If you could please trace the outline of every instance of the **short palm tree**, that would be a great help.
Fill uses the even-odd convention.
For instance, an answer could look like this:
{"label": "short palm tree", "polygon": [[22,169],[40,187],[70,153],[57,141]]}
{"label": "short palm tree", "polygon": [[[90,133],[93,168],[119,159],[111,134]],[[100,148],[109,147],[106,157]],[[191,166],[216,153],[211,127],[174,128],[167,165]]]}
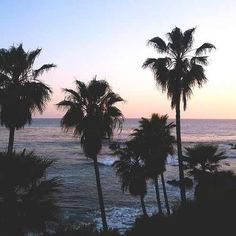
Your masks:
{"label": "short palm tree", "polygon": [[168,124],[168,116],[166,115],[161,116],[157,114],[152,114],[151,118],[149,119],[142,118],[140,122],[139,128],[135,130],[132,134],[134,141],[139,143],[138,147],[140,147],[138,151],[141,157],[145,164],[146,171],[146,175],[154,181],[159,212],[162,213],[160,197],[158,180],[158,176],[160,175],[162,184],[167,213],[170,214],[170,210],[168,200],[165,183],[164,177],[165,165],[168,154],[172,155],[174,151],[173,146],[175,142],[175,137],[171,133],[172,128],[176,126],[172,122]]}
{"label": "short palm tree", "polygon": [[122,191],[124,192],[128,190],[130,194],[135,197],[139,196],[140,197],[141,205],[144,216],[147,216],[147,213],[145,205],[144,198],[147,192],[147,187],[145,175],[145,169],[144,164],[140,157],[135,154],[135,152],[128,142],[127,141],[127,146],[123,148],[119,148],[113,153],[119,157],[119,160],[115,161],[113,165],[116,171],[117,176],[120,178]]}
{"label": "short palm tree", "polygon": [[0,153],[0,231],[1,235],[24,235],[24,232],[34,231],[41,232],[45,231],[45,223],[50,222],[57,222],[58,218],[58,207],[56,203],[55,193],[58,191],[61,184],[59,178],[46,179],[46,170],[53,164],[53,160],[44,159],[37,156],[32,152],[27,153],[24,151],[21,153],[13,153],[9,154],[5,153]]}
{"label": "short palm tree", "polygon": [[29,52],[24,51],[22,44],[17,47],[13,46],[8,49],[0,49],[0,98],[1,112],[0,114],[1,124],[6,126],[10,130],[8,148],[8,153],[11,153],[13,149],[15,129],[19,129],[25,126],[26,123],[31,123],[33,113],[37,111],[42,113],[45,107],[46,103],[50,98],[52,92],[50,88],[38,79],[44,72],[56,66],[53,64],[45,64],[38,69],[32,69],[36,58],[40,55],[41,49],[37,49]]}
{"label": "short palm tree", "polygon": [[163,92],[167,91],[167,95],[171,100],[171,106],[176,112],[176,129],[177,143],[179,167],[179,172],[181,196],[181,201],[184,205],[186,201],[186,196],[184,184],[184,175],[182,155],[181,135],[180,114],[180,104],[182,99],[184,110],[187,108],[187,100],[191,97],[193,88],[197,85],[200,87],[207,81],[204,68],[208,63],[208,56],[205,55],[207,51],[210,51],[216,47],[209,43],[205,43],[195,50],[193,47],[193,35],[195,28],[190,29],[182,32],[180,28],[175,27],[170,33],[167,33],[168,42],[167,43],[159,37],[155,37],[148,41],[148,44],[154,47],[159,54],[164,54],[164,57],[154,58],[147,58],[143,65],[143,69],[149,67],[153,72],[157,85],[161,88]]}
{"label": "short palm tree", "polygon": [[201,166],[201,170],[204,172],[208,171],[213,172],[217,170],[219,166],[219,161],[227,158],[224,151],[219,151],[217,146],[209,144],[198,144],[192,147],[187,147],[185,148],[186,152],[185,161],[189,164],[191,168],[195,168],[199,165]]}
{"label": "short palm tree", "polygon": [[123,100],[120,96],[112,91],[108,83],[104,80],[97,80],[95,78],[87,84],[77,80],[75,82],[76,86],[76,90],[68,89],[64,89],[67,95],[64,100],[57,104],[58,107],[66,110],[65,114],[61,121],[62,126],[67,132],[70,128],[74,130],[74,136],[81,136],[81,142],[85,155],[93,160],[96,177],[97,187],[103,225],[104,230],[107,230],[107,225],[104,204],[102,190],[98,165],[97,156],[101,149],[103,139],[110,139],[112,136],[115,128],[120,129],[123,121],[123,116],[120,110],[115,106],[118,102],[122,102]]}

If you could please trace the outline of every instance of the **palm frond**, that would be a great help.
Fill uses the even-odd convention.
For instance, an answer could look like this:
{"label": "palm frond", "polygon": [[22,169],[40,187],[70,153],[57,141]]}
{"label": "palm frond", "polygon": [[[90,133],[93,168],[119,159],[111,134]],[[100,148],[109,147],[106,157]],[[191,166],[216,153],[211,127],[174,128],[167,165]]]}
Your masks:
{"label": "palm frond", "polygon": [[145,170],[140,161],[134,154],[132,150],[127,146],[125,148],[121,148],[116,151],[114,155],[118,155],[120,159],[114,162],[113,167],[115,168],[117,176],[119,177],[121,184],[121,188],[123,192],[128,191],[129,191],[131,195],[136,196],[145,196],[146,192],[147,192],[147,188],[145,176]]}
{"label": "palm frond", "polygon": [[197,48],[195,53],[197,57],[198,56],[199,56],[207,52],[208,50],[209,52],[213,49],[217,49],[216,48],[213,44],[209,43],[205,43],[203,44],[198,48]]}
{"label": "palm frond", "polygon": [[171,61],[170,58],[166,57],[167,58],[160,58],[156,59],[152,58],[149,58],[144,62],[143,67],[144,68],[148,67],[153,71],[157,85],[158,86],[160,86],[163,92],[166,90],[168,81],[169,79],[169,73],[168,66],[169,66]]}
{"label": "palm frond", "polygon": [[29,68],[31,68],[31,67],[34,63],[35,59],[39,56],[42,50],[43,49],[39,48],[38,49],[31,51],[27,54],[27,60],[28,64],[27,62]]}
{"label": "palm frond", "polygon": [[167,49],[167,47],[165,41],[163,40],[159,37],[156,37],[152,38],[152,39],[148,41],[148,45],[150,45],[154,47],[159,53],[165,53]]}
{"label": "palm frond", "polygon": [[191,64],[198,64],[206,66],[208,65],[208,56],[195,56],[197,57],[192,57],[191,60]]}
{"label": "palm frond", "polygon": [[104,97],[103,99],[105,103],[106,102],[109,106],[111,106],[116,103],[119,102],[124,102],[124,100],[125,99],[121,98],[121,96],[113,92],[108,92]]}
{"label": "palm frond", "polygon": [[34,79],[35,79],[39,76],[43,74],[45,72],[49,71],[51,69],[56,67],[56,65],[54,64],[44,64],[44,65],[39,68],[40,69],[34,70],[33,76],[34,74]]}
{"label": "palm frond", "polygon": [[[74,133],[77,137],[77,134],[81,134],[81,130],[77,128],[79,127],[83,124],[84,114],[83,110],[79,107],[73,106],[68,109],[67,107],[67,111],[61,120],[61,125],[62,127],[66,132],[70,130],[68,129],[72,129],[75,128],[75,132]],[[82,127],[84,128],[83,125]]]}
{"label": "palm frond", "polygon": [[227,157],[224,152],[219,152],[218,150],[218,146],[207,144],[197,144],[196,146],[190,147],[185,148],[186,155],[185,156],[185,161],[189,163],[190,164],[190,168],[196,168],[196,166],[200,164],[201,165],[203,169],[202,170],[206,169],[210,171],[217,171],[217,168],[220,166],[219,161],[227,158]]}
{"label": "palm frond", "polygon": [[196,28],[192,28],[190,29],[185,31],[183,35],[183,40],[185,45],[186,51],[192,47],[193,41],[193,33],[194,33]]}
{"label": "palm frond", "polygon": [[64,100],[56,104],[58,109],[67,109],[73,107],[74,105],[73,101],[68,100]]}
{"label": "palm frond", "polygon": [[87,99],[89,96],[88,90],[85,83],[81,81],[77,80],[75,81],[76,87],[76,88],[78,92],[82,98]]}
{"label": "palm frond", "polygon": [[187,77],[188,77],[190,82],[189,85],[191,82],[191,86],[193,86],[196,81],[198,85],[200,88],[207,80],[206,76],[205,75],[205,71],[203,67],[203,66],[197,64],[193,64],[189,72],[188,73]]}
{"label": "palm frond", "polygon": [[66,88],[62,90],[67,94],[66,97],[68,100],[71,100],[75,102],[81,102],[82,100],[82,98],[78,92],[72,89],[68,89]]}

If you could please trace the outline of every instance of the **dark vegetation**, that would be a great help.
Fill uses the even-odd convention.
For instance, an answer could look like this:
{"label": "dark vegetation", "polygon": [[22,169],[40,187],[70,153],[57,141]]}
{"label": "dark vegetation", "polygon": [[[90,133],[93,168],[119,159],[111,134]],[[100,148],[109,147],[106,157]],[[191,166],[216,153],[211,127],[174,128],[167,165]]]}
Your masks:
{"label": "dark vegetation", "polygon": [[167,33],[167,43],[159,37],[155,37],[149,40],[148,44],[154,47],[157,53],[165,55],[163,57],[153,58],[149,58],[143,63],[143,68],[150,68],[153,72],[155,80],[157,85],[163,92],[167,92],[167,97],[171,99],[171,108],[176,110],[176,131],[177,149],[179,165],[179,172],[181,201],[184,205],[186,201],[186,197],[184,181],[184,173],[182,153],[181,130],[181,115],[180,106],[182,100],[184,111],[187,107],[187,102],[193,93],[193,89],[197,84],[200,88],[207,80],[204,67],[208,65],[208,56],[205,54],[216,47],[210,43],[205,43],[196,49],[195,49],[193,44],[194,40],[193,35],[195,31],[195,27],[184,32],[176,26],[171,32]]}
{"label": "dark vegetation", "polygon": [[44,232],[46,229],[46,223],[53,222],[57,222],[59,218],[59,213],[54,194],[59,191],[60,184],[60,180],[56,178],[49,179],[45,178],[47,169],[52,165],[53,161],[36,156],[33,152],[26,153],[25,150],[21,153],[13,153],[9,154],[5,153],[0,153],[0,235],[8,236],[19,235],[24,235],[25,232],[29,231]]}
{"label": "dark vegetation", "polygon": [[159,233],[163,235],[230,235],[234,230],[234,221],[236,214],[236,205],[235,201],[236,193],[236,176],[229,172],[204,173],[200,172],[198,179],[198,183],[195,190],[195,200],[186,204],[185,206],[181,206],[177,209],[173,210],[173,214],[169,217],[161,215],[156,215],[149,218],[144,218],[144,217],[137,219],[132,229],[128,231],[127,236],[137,236],[146,235],[153,236]]}
{"label": "dark vegetation", "polygon": [[125,101],[120,96],[112,91],[108,83],[104,80],[97,80],[96,77],[87,84],[77,80],[75,82],[76,86],[76,90],[68,89],[64,90],[67,94],[64,100],[57,104],[58,108],[66,109],[66,112],[61,121],[62,126],[66,132],[70,129],[74,129],[74,136],[80,136],[82,146],[85,156],[93,160],[97,186],[99,202],[101,213],[103,228],[106,232],[108,228],[103,197],[102,188],[100,180],[99,166],[98,165],[97,157],[102,147],[102,142],[105,138],[109,140],[112,136],[115,129],[120,129],[123,121],[123,116],[120,110],[116,107],[116,103]]}
{"label": "dark vegetation", "polygon": [[[204,235],[209,231],[211,236],[221,233],[228,235],[234,228],[234,221],[236,217],[236,177],[233,173],[220,170],[220,161],[226,158],[225,153],[219,151],[217,146],[202,144],[186,148],[182,154],[180,107],[182,101],[185,110],[187,101],[191,96],[196,85],[200,87],[207,81],[204,68],[208,63],[208,56],[205,54],[215,48],[211,43],[205,43],[195,50],[193,46],[193,35],[195,28],[183,32],[176,26],[167,36],[167,43],[158,36],[148,41],[150,45],[165,57],[149,58],[144,62],[143,67],[148,67],[153,71],[156,82],[171,100],[171,108],[175,109],[176,115],[176,124],[168,122],[168,115],[153,114],[150,119],[142,118],[139,122],[139,127],[133,131],[128,141],[124,144],[112,144],[111,148],[119,158],[113,166],[120,180],[122,191],[128,191],[132,196],[140,198],[143,216],[137,219],[132,228],[125,233],[126,236],[161,235]],[[14,152],[14,131],[23,128],[26,124],[31,122],[34,112],[42,113],[53,91],[39,79],[40,75],[54,67],[54,64],[46,64],[37,69],[33,68],[35,60],[40,53],[41,49],[25,52],[21,43],[18,47],[13,46],[8,49],[0,49],[0,120],[2,125],[9,129],[9,139],[7,152],[0,152],[0,235],[9,236],[22,236],[29,232],[35,232],[41,235],[68,236],[117,236],[121,234],[117,231],[108,228],[97,157],[102,147],[103,141],[111,139],[115,130],[122,128],[123,116],[116,104],[124,101],[119,95],[113,92],[109,84],[104,80],[93,79],[88,84],[75,80],[75,89],[64,89],[65,98],[56,105],[66,111],[60,124],[66,132],[72,128],[76,137],[80,137],[83,150],[85,155],[93,160],[103,229],[99,230],[90,225],[59,225],[59,211],[55,195],[59,190],[61,183],[58,178],[48,179],[46,174],[53,161],[38,156],[33,152],[24,151],[20,153]],[[177,148],[179,167],[179,179],[171,182],[180,188],[180,203],[178,207],[174,207],[169,202],[165,184],[166,158],[175,153],[175,144]],[[155,189],[158,213],[149,217],[145,206],[145,198],[148,180],[152,181]],[[185,190],[186,183],[192,186],[184,174],[188,174],[195,180],[194,201],[187,202]],[[54,222],[58,227],[50,234],[47,225]],[[162,185],[164,205],[161,201],[160,183]],[[176,139],[171,132],[176,127]]]}

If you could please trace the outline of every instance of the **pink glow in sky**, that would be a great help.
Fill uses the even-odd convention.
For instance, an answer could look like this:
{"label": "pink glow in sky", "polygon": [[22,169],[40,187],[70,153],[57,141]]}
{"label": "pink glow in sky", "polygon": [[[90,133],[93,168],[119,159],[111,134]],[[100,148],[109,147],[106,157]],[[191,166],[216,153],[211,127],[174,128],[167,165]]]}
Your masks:
{"label": "pink glow in sky", "polygon": [[148,69],[144,70],[140,67],[147,57],[157,56],[156,52],[150,47],[146,46],[147,40],[156,36],[165,38],[165,34],[177,26],[185,30],[196,26],[195,39],[196,48],[205,42],[212,42],[218,49],[210,54],[210,64],[206,69],[208,83],[201,89],[195,88],[194,95],[188,104],[187,111],[182,113],[182,118],[236,118],[236,76],[235,63],[236,47],[232,46],[236,41],[236,1],[232,0],[220,1],[205,0],[191,1],[186,0],[172,1],[157,0],[135,1],[130,0],[112,1],[105,0],[95,1],[72,0],[32,1],[10,1],[2,0],[1,5],[0,27],[4,33],[1,37],[1,47],[7,48],[13,44],[23,43],[26,50],[42,47],[43,51],[41,56],[37,59],[36,65],[53,62],[57,64],[57,68],[44,75],[41,79],[53,88],[54,93],[52,99],[42,116],[36,115],[36,117],[61,117],[63,113],[56,110],[55,104],[64,98],[61,88],[73,88],[73,83],[76,78],[85,82],[97,75],[98,79],[106,79],[110,84],[115,92],[119,93],[127,102],[119,106],[126,117],[148,117],[151,113],[156,112],[174,117],[174,112],[170,108],[170,101],[156,88],[152,73]]}

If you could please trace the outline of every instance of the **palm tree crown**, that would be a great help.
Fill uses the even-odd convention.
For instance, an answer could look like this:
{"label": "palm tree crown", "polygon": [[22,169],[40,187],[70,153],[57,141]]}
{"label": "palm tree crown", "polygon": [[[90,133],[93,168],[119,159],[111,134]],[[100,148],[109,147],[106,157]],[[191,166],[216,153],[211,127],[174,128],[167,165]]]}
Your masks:
{"label": "palm tree crown", "polygon": [[193,35],[195,28],[190,29],[183,32],[179,28],[175,27],[170,33],[167,33],[168,43],[167,43],[159,37],[155,37],[148,41],[148,44],[152,46],[156,49],[158,53],[165,54],[165,57],[155,58],[149,58],[144,62],[143,66],[144,68],[149,67],[153,71],[157,85],[159,85],[164,93],[166,90],[168,97],[171,98],[171,105],[174,109],[177,101],[182,97],[183,104],[185,110],[187,105],[187,100],[192,94],[192,88],[197,84],[200,88],[203,83],[207,81],[205,74],[204,66],[208,65],[208,56],[205,55],[207,51],[210,51],[216,47],[213,44],[205,43],[198,48],[193,50]]}
{"label": "palm tree crown", "polygon": [[149,174],[155,177],[161,173],[165,170],[165,162],[168,154],[173,154],[174,150],[173,145],[175,142],[175,137],[171,133],[171,129],[176,126],[172,122],[168,124],[168,115],[159,116],[158,114],[152,114],[151,119],[142,118],[140,122],[140,126],[132,134],[134,142],[139,142],[138,148],[140,149],[139,152],[144,161],[147,169],[149,167]]}
{"label": "palm tree crown", "polygon": [[59,108],[66,109],[66,113],[62,119],[61,123],[65,130],[74,129],[74,136],[81,136],[81,142],[86,156],[93,158],[97,155],[101,148],[102,143],[102,139],[110,139],[113,134],[115,128],[120,128],[123,121],[123,116],[121,112],[115,105],[118,102],[124,101],[120,96],[112,91],[108,83],[104,80],[97,80],[95,78],[87,85],[81,81],[75,80],[77,91],[70,89],[63,90],[68,94],[64,100],[57,104]]}
{"label": "palm tree crown", "polygon": [[218,146],[213,145],[209,144],[198,144],[192,147],[187,147],[185,148],[186,152],[185,160],[190,166],[195,168],[197,165],[201,165],[202,171],[207,171],[205,170],[212,171],[216,171],[219,166],[219,161],[227,158],[225,154],[225,152],[221,151],[218,150]]}
{"label": "palm tree crown", "polygon": [[121,185],[122,191],[129,191],[131,195],[136,196],[145,196],[146,194],[147,189],[146,184],[145,173],[144,164],[140,157],[136,155],[134,150],[129,146],[127,141],[127,147],[118,149],[115,153],[115,155],[119,156],[120,159],[114,162],[113,166],[115,167],[116,171],[116,173],[119,177],[121,181]]}
{"label": "palm tree crown", "polygon": [[42,66],[38,69],[33,69],[33,65],[36,58],[41,54],[41,49],[37,49],[32,51],[26,52],[24,50],[22,44],[17,47],[13,46],[9,49],[0,49],[0,75],[1,87],[0,85],[1,93],[1,123],[5,125],[9,128],[13,126],[16,128],[20,128],[24,126],[27,122],[30,123],[32,118],[32,113],[36,111],[42,113],[45,107],[46,103],[50,98],[50,94],[52,93],[51,89],[39,80],[38,81],[38,77],[56,65],[52,64],[46,64]]}
{"label": "palm tree crown", "polygon": [[52,92],[50,88],[38,79],[38,77],[55,66],[54,64],[45,64],[38,69],[32,69],[36,58],[40,55],[41,49],[37,49],[32,51],[26,52],[24,50],[22,44],[17,47],[13,46],[8,49],[0,49],[0,99],[1,111],[0,115],[1,125],[5,125],[10,131],[8,147],[8,153],[13,152],[14,136],[15,129],[20,129],[27,123],[31,123],[33,113],[37,111],[42,113],[46,105],[46,102],[50,100],[50,96]]}
{"label": "palm tree crown", "polygon": [[119,157],[119,160],[115,161],[113,165],[116,171],[116,173],[120,180],[121,184],[121,188],[123,192],[128,191],[133,196],[139,196],[141,200],[141,204],[143,212],[144,215],[147,216],[146,208],[145,207],[144,198],[147,192],[146,176],[146,172],[145,168],[144,163],[137,154],[136,149],[133,142],[126,142],[126,146],[122,148],[119,148],[113,153]]}

